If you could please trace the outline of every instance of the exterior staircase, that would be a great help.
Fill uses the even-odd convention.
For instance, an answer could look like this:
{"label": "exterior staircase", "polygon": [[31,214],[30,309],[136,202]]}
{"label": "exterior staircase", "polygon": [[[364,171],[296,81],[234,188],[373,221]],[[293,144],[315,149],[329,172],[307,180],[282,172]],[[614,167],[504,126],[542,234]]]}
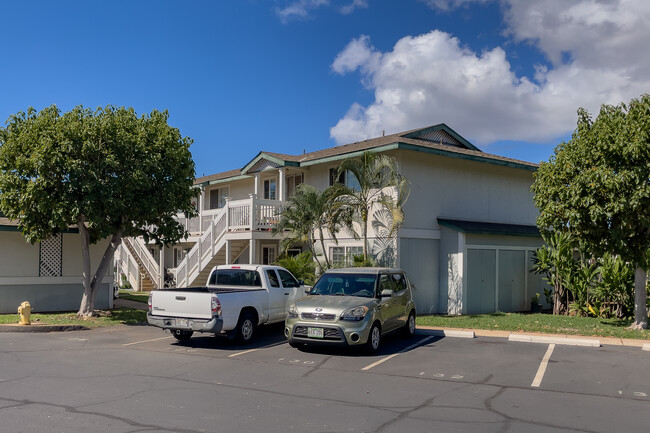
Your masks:
{"label": "exterior staircase", "polygon": [[140,277],[138,291],[150,291],[158,288],[159,282],[158,284],[159,267],[154,260],[141,239],[137,238],[124,238],[123,242],[129,252],[138,264]]}

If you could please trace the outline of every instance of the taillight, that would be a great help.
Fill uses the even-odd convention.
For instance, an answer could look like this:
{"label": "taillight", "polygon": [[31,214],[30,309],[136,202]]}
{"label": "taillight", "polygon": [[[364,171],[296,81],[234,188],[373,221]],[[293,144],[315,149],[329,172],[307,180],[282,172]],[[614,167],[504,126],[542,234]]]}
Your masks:
{"label": "taillight", "polygon": [[148,298],[148,308],[149,312],[152,312],[152,295],[150,294]]}
{"label": "taillight", "polygon": [[216,296],[211,297],[211,307],[213,315],[221,316],[222,311],[220,302]]}

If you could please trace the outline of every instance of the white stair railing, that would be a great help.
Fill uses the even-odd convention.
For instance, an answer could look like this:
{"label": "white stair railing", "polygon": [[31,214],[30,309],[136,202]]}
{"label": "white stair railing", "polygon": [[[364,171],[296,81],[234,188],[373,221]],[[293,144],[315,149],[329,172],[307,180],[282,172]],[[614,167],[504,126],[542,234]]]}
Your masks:
{"label": "white stair railing", "polygon": [[225,206],[215,213],[203,216],[201,224],[205,230],[198,241],[177,267],[175,273],[177,287],[187,286],[192,281],[208,266],[211,260],[219,251],[220,243],[229,230],[271,230],[278,221],[282,205],[280,201],[257,199],[252,193],[249,199],[232,201],[227,199]]}
{"label": "white stair railing", "polygon": [[159,290],[159,283],[160,269],[158,264],[154,259],[143,240],[139,238],[124,238],[123,241],[130,247],[144,267],[150,278],[155,288]]}

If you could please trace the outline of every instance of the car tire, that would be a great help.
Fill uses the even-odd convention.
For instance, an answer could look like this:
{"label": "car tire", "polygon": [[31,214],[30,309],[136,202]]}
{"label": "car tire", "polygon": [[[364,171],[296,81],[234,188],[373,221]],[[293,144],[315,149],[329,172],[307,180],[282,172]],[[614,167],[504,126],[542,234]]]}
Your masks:
{"label": "car tire", "polygon": [[415,324],[415,311],[412,310],[409,314],[408,318],[403,328],[402,329],[402,334],[404,338],[409,339],[407,338],[412,338],[415,334],[416,325]]}
{"label": "car tire", "polygon": [[255,337],[257,327],[255,317],[252,313],[248,312],[243,312],[240,316],[236,329],[236,335],[235,339],[238,344],[242,345],[246,345],[250,343]]}
{"label": "car tire", "polygon": [[190,339],[193,334],[193,331],[190,331],[178,329],[175,329],[171,330],[171,332],[174,338],[175,338],[179,341],[186,341]]}
{"label": "car tire", "polygon": [[365,351],[370,354],[378,353],[381,343],[381,330],[379,324],[375,323],[372,327],[369,333],[367,341],[365,345]]}

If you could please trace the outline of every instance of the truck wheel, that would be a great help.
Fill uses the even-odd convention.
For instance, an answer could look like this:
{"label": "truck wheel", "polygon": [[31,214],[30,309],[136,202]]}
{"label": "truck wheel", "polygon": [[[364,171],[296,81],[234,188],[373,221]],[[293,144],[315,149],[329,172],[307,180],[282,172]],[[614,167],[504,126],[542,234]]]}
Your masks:
{"label": "truck wheel", "polygon": [[171,330],[172,335],[179,341],[186,341],[190,339],[193,334],[193,331],[189,331],[177,329],[172,329],[174,330]]}
{"label": "truck wheel", "polygon": [[365,347],[366,353],[373,354],[378,352],[381,342],[381,330],[378,324],[374,323],[369,333],[367,342],[366,342]]}
{"label": "truck wheel", "polygon": [[248,312],[243,312],[240,316],[239,320],[237,324],[236,333],[236,340],[239,344],[244,345],[249,344],[253,339],[255,335],[256,331],[256,322],[255,317],[252,313]]}

